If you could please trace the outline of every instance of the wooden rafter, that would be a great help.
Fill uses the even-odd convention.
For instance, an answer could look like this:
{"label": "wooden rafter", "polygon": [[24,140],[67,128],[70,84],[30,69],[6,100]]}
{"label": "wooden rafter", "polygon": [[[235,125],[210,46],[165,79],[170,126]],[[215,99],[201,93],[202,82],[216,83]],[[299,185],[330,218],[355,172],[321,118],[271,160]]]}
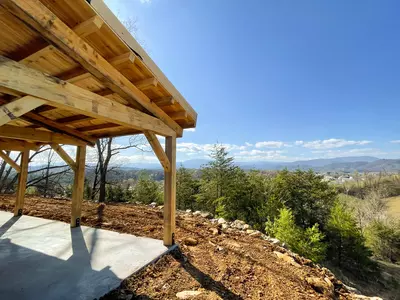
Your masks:
{"label": "wooden rafter", "polygon": [[76,145],[86,145],[86,143],[82,141],[63,134],[56,133],[40,130],[15,126],[4,125],[0,127],[0,137],[5,138],[14,139],[25,140],[44,143],[54,143]]}
{"label": "wooden rafter", "polygon": [[[104,22],[101,17],[97,16],[95,16],[79,24],[73,28],[74,32],[79,36],[82,38],[87,36],[95,32],[101,28],[104,23]],[[36,52],[21,60],[19,61],[22,63],[28,63],[37,61],[41,56],[45,56],[49,54],[49,52],[55,51],[57,49],[53,46],[49,45]]]}
{"label": "wooden rafter", "polygon": [[[9,121],[19,116],[24,120],[34,124],[28,128],[35,128],[42,127],[58,133],[69,135],[74,138],[79,139],[92,146],[94,146],[96,139],[89,136],[81,132],[69,127],[64,124],[61,124],[57,122],[30,111],[26,112],[27,109],[34,108],[47,102],[45,100],[30,96],[26,96],[2,106],[8,105],[12,108],[12,112],[5,110],[7,112],[7,116],[2,116],[0,109],[0,127],[1,125],[2,117],[6,122],[7,118]],[[0,105],[6,102],[0,99]],[[15,111],[15,115],[11,113]],[[11,106],[13,102],[15,105]]]}
{"label": "wooden rafter", "polygon": [[168,106],[173,105],[177,102],[176,101],[173,97],[164,97],[162,98],[161,98],[153,100],[153,102],[154,102],[160,107]]}
{"label": "wooden rafter", "polygon": [[109,122],[136,129],[141,131],[148,130],[164,136],[175,136],[175,131],[160,120],[144,113],[103,97],[79,87],[68,83],[34,69],[28,67],[0,55],[0,85],[23,93],[47,100],[47,104],[56,107],[68,110],[78,114],[82,114]]}
{"label": "wooden rafter", "polygon": [[145,130],[144,134],[146,137],[154,152],[159,160],[165,171],[165,172],[169,172],[171,168],[170,167],[170,162],[167,156],[158,139],[154,133]]}
{"label": "wooden rafter", "polygon": [[0,126],[5,124],[12,120],[13,120],[23,115],[44,104],[45,102],[44,100],[29,96],[18,99],[3,105],[0,108]]}
{"label": "wooden rafter", "polygon": [[26,0],[9,0],[1,4],[18,18],[32,28],[34,28],[51,43],[70,57],[81,64],[81,65],[104,85],[127,100],[133,105],[137,102],[171,128],[175,131],[178,136],[182,136],[184,130],[171,118],[132,83],[118,71],[88,44],[84,41],[65,24],[50,10],[38,0],[24,1]]}
{"label": "wooden rafter", "polygon": [[140,80],[142,81],[135,82],[135,85],[138,89],[143,90],[153,87],[156,87],[158,83],[158,81],[154,78],[147,78],[149,79]]}
{"label": "wooden rafter", "polygon": [[175,120],[180,120],[188,118],[186,117],[188,116],[186,111],[178,111],[180,112],[175,112],[170,114],[171,118]]}
{"label": "wooden rafter", "polygon": [[59,144],[52,143],[51,145],[50,143],[51,148],[67,163],[74,172],[76,171],[76,165],[75,161],[71,158]]}
{"label": "wooden rafter", "polygon": [[19,165],[5,153],[1,150],[0,151],[0,157],[8,164],[18,173],[22,172],[21,171],[21,169]]}

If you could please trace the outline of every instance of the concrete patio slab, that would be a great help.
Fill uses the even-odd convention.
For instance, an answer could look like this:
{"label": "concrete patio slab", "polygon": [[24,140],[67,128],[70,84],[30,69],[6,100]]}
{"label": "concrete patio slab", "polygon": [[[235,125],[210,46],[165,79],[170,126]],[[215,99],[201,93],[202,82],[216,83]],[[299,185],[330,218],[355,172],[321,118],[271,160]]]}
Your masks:
{"label": "concrete patio slab", "polygon": [[163,246],[163,241],[82,226],[71,229],[69,224],[30,216],[14,217],[11,213],[0,211],[0,299],[91,299],[98,298],[117,287],[124,279],[166,252],[168,248]]}

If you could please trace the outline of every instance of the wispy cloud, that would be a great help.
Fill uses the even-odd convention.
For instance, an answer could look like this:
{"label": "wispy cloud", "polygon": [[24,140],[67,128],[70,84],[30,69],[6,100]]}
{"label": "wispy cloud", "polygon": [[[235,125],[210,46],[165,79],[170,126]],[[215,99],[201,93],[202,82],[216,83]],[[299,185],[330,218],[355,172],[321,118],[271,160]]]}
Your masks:
{"label": "wispy cloud", "polygon": [[255,145],[256,148],[280,148],[286,145],[284,142],[280,141],[265,141],[261,142],[257,142]]}
{"label": "wispy cloud", "polygon": [[186,132],[195,132],[196,129],[194,128],[188,128],[183,130]]}
{"label": "wispy cloud", "polygon": [[300,143],[297,145],[301,145],[306,148],[313,149],[327,149],[338,148],[347,146],[362,145],[366,145],[372,143],[371,141],[364,140],[360,141],[356,141],[341,139],[337,139],[331,138],[333,139],[321,140],[317,140],[308,142],[296,141]]}
{"label": "wispy cloud", "polygon": [[390,141],[390,143],[396,144],[400,144],[400,140],[394,140]]}

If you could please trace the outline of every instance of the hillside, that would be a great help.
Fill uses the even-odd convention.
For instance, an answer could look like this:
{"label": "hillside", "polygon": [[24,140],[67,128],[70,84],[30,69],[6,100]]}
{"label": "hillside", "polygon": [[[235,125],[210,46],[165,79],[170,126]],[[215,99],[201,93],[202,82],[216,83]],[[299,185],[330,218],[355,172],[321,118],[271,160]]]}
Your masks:
{"label": "hillside", "polygon": [[[197,299],[351,299],[355,297],[330,271],[284,249],[276,241],[260,239],[260,233],[235,229],[231,226],[221,226],[203,216],[178,211],[176,237],[181,249],[164,257],[155,264],[148,267],[140,273],[127,279],[119,288],[102,299],[174,299],[183,292],[192,291],[199,293]],[[103,206],[90,202],[83,202],[82,224],[115,231],[161,239],[162,235],[162,210],[158,207],[128,204],[110,204]],[[33,197],[27,197],[25,205],[27,215],[69,222],[70,202],[66,200],[58,200]],[[0,209],[9,211],[13,209],[14,196],[0,196]]]}
{"label": "hillside", "polygon": [[[380,159],[375,157],[365,156],[356,156],[354,157],[341,157],[326,159],[318,159],[289,162],[260,161],[244,162],[239,161],[235,163],[240,167],[247,170],[253,169],[266,170],[280,170],[284,169],[293,170],[299,169],[306,170],[311,169],[322,172],[332,171],[345,172],[352,172],[356,171],[361,172],[396,172],[400,171],[400,159]],[[186,168],[193,169],[199,169],[203,165],[207,164],[210,160],[202,159],[194,159],[181,162],[178,162],[178,166],[182,165]],[[122,166],[126,169],[145,169],[154,170],[161,169],[160,164],[150,163],[138,163],[136,164],[126,164]]]}

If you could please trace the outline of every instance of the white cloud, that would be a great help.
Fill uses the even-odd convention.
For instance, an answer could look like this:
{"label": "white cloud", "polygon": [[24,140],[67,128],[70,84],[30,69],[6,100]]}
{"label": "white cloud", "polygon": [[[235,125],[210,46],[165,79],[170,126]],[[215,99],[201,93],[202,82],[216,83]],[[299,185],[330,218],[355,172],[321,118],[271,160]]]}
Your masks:
{"label": "white cloud", "polygon": [[152,0],[140,0],[141,3],[144,4],[146,3],[150,4]]}
{"label": "white cloud", "polygon": [[400,140],[394,140],[390,141],[390,143],[396,144],[400,144]]}
{"label": "white cloud", "polygon": [[188,128],[183,130],[186,132],[195,132],[196,129],[194,128]]}
{"label": "white cloud", "polygon": [[[177,146],[177,151],[179,152],[192,153],[197,153],[204,152],[208,153],[212,151],[214,148],[214,144],[201,144],[184,142],[182,143],[178,143]],[[248,147],[244,145],[226,144],[221,144],[227,151],[244,150]]]}
{"label": "white cloud", "polygon": [[304,141],[295,141],[295,145],[300,146],[298,145],[303,145],[304,143]]}
{"label": "white cloud", "polygon": [[337,148],[354,145],[365,145],[373,142],[365,140],[359,141],[354,141],[342,139],[337,139],[331,138],[333,139],[321,140],[317,140],[309,142],[305,142],[303,143],[303,147],[311,149],[328,149]]}
{"label": "white cloud", "polygon": [[248,142],[245,142],[245,144],[247,147],[251,147],[254,145]]}
{"label": "white cloud", "polygon": [[264,141],[262,142],[257,142],[255,145],[256,148],[280,148],[284,146],[286,146],[283,142],[279,141]]}

